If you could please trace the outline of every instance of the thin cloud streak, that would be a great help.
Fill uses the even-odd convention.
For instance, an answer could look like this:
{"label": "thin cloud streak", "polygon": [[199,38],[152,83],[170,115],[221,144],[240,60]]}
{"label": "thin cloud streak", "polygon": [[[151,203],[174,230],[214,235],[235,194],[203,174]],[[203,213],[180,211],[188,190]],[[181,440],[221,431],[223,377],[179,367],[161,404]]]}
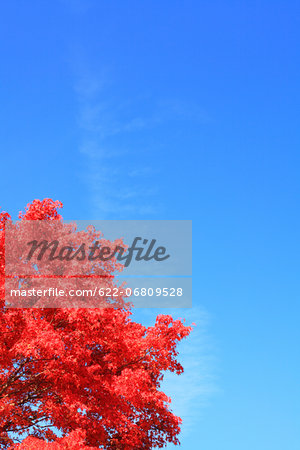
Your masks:
{"label": "thin cloud streak", "polygon": [[147,126],[147,121],[139,117],[132,117],[125,120],[120,118],[121,112],[125,117],[127,113],[122,105],[115,105],[104,100],[105,83],[102,78],[98,80],[85,74],[77,82],[74,89],[76,93],[79,105],[78,118],[78,124],[82,136],[79,150],[85,158],[83,179],[87,183],[91,193],[92,206],[94,214],[103,218],[112,218],[112,214],[119,217],[125,214],[140,215],[152,215],[157,210],[152,199],[157,193],[157,189],[145,187],[145,178],[149,179],[154,172],[151,167],[140,165],[130,166],[127,170],[124,164],[131,159],[132,150],[113,147],[109,139],[117,135],[132,133]]}
{"label": "thin cloud streak", "polygon": [[[152,165],[151,150],[146,144],[143,148],[137,148],[136,137],[141,137],[141,132],[145,131],[145,136],[150,135],[148,131],[172,122],[192,121],[199,123],[205,123],[210,120],[206,112],[196,105],[192,105],[175,99],[169,100],[162,100],[155,103],[151,97],[140,96],[130,101],[120,102],[112,97],[108,99],[108,92],[112,86],[112,75],[108,76],[108,70],[98,77],[93,75],[85,68],[77,79],[74,88],[78,103],[77,121],[81,136],[79,151],[84,156],[83,181],[87,184],[91,194],[91,207],[95,218],[124,218],[127,214],[131,214],[136,218],[146,215],[150,217],[163,211],[158,188],[145,188],[145,185],[155,186],[154,178],[160,173],[161,169]],[[144,110],[143,116],[138,115],[133,111],[139,111]],[[132,141],[132,147],[128,148],[124,143]],[[138,107],[142,102],[143,108]],[[122,145],[116,144],[116,140]],[[81,68],[87,66],[83,64]]]}
{"label": "thin cloud streak", "polygon": [[199,419],[214,397],[220,391],[216,375],[218,362],[217,363],[216,349],[212,338],[209,333],[210,321],[210,317],[208,313],[199,307],[181,309],[177,308],[164,310],[153,309],[134,311],[134,320],[140,321],[146,326],[152,325],[157,314],[171,314],[174,318],[185,317],[187,325],[195,322],[196,325],[189,337],[180,343],[178,348],[179,354],[178,358],[184,369],[184,373],[179,376],[172,374],[166,373],[162,386],[162,390],[172,399],[171,408],[174,413],[183,419],[182,430],[179,438],[184,442],[184,438],[199,424]]}

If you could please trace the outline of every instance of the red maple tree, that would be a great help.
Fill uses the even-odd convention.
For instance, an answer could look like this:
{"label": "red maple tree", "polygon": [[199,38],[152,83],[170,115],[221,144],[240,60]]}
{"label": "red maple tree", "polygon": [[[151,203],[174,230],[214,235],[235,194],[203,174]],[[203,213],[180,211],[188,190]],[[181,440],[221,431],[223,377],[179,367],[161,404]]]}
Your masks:
{"label": "red maple tree", "polygon": [[[148,449],[165,446],[168,442],[178,444],[181,419],[175,416],[170,409],[170,400],[160,389],[165,370],[179,374],[184,371],[177,359],[177,343],[190,334],[191,328],[179,320],[174,320],[170,315],[159,315],[154,326],[146,327],[131,320],[131,312],[129,307],[104,308],[8,308],[5,302],[5,226],[10,220],[9,214],[2,212],[0,216],[0,430],[0,448],[27,449],[76,449],[80,448],[95,449]],[[27,206],[25,213],[19,215],[20,221],[35,220],[63,220],[57,210],[63,205],[59,202],[47,199],[34,201]]]}

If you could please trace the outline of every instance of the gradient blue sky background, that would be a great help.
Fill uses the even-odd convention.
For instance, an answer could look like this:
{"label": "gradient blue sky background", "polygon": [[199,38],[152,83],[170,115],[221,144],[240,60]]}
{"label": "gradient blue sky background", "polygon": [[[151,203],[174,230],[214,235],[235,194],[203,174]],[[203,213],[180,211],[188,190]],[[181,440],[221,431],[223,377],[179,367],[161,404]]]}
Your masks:
{"label": "gradient blue sky background", "polygon": [[[174,399],[174,411],[183,417],[182,449],[225,450],[296,450],[300,449],[299,280],[299,217],[300,5],[297,1],[114,1],[70,0],[38,1],[12,0],[1,5],[0,48],[2,183],[0,205],[15,216],[31,199],[49,197],[63,201],[65,219],[193,219],[194,260],[193,309],[172,312],[198,324],[193,336],[181,346],[181,357],[187,372],[177,379],[169,376],[164,388]],[[150,324],[157,310],[135,312],[135,319]]]}

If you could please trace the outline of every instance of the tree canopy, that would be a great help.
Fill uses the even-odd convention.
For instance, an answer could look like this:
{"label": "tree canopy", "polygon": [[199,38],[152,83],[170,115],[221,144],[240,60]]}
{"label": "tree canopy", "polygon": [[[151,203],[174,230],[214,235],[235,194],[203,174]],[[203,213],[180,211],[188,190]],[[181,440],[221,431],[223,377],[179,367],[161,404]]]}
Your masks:
{"label": "tree canopy", "polygon": [[[189,335],[191,328],[181,320],[175,320],[169,315],[158,315],[154,326],[146,327],[131,320],[131,309],[126,306],[103,308],[8,308],[5,302],[5,225],[11,221],[9,214],[2,211],[0,215],[0,291],[1,297],[0,328],[0,446],[4,449],[76,449],[80,448],[99,449],[148,449],[165,446],[168,442],[178,444],[181,419],[173,414],[170,408],[170,400],[161,389],[164,372],[169,371],[179,374],[184,371],[177,359],[177,343]],[[46,220],[63,221],[58,211],[62,204],[51,199],[33,200],[19,216],[19,221]]]}

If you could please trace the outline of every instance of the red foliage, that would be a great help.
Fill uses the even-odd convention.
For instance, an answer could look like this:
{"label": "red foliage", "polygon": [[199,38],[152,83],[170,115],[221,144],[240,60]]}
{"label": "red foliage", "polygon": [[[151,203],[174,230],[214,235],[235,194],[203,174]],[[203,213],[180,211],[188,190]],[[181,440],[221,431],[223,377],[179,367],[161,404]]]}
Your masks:
{"label": "red foliage", "polygon": [[41,201],[37,199],[32,202],[33,203],[27,205],[25,213],[19,212],[19,218],[25,220],[61,220],[61,215],[56,211],[64,205],[59,201],[54,201],[51,199],[45,199]]}
{"label": "red foliage", "polygon": [[91,450],[99,448],[97,447],[90,447],[85,445],[85,433],[80,430],[76,431],[73,431],[67,436],[63,438],[59,438],[54,442],[50,443],[40,439],[29,436],[20,444],[13,447],[16,450],[76,450],[84,448]]}
{"label": "red foliage", "polygon": [[[3,286],[5,265],[4,256],[4,222],[11,219],[7,213],[0,213],[0,275],[1,297],[0,324],[0,448],[29,449],[73,449],[84,448],[127,449],[148,449],[165,446],[168,441],[177,445],[181,419],[173,414],[169,407],[171,401],[160,389],[164,371],[182,373],[183,369],[177,359],[176,345],[179,341],[190,334],[191,328],[170,316],[162,315],[157,317],[155,325],[147,328],[131,320],[129,308],[75,309],[52,308],[36,309],[9,309],[5,306]],[[19,216],[21,220],[62,220],[57,211],[63,204],[46,199],[42,201],[36,200]]]}

